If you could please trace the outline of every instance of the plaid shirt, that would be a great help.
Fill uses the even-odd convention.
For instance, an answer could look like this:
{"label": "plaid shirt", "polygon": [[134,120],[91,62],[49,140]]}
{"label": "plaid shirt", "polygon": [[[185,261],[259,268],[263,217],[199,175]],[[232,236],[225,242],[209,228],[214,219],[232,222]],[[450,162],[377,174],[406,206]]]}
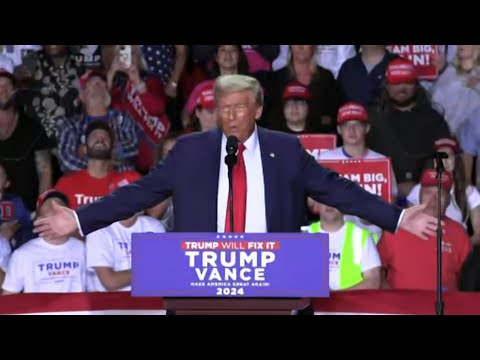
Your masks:
{"label": "plaid shirt", "polygon": [[[70,118],[60,118],[55,122],[59,124],[58,149],[58,157],[61,170],[65,173],[82,170],[86,168],[88,159],[85,155],[80,157],[79,150],[80,145],[86,144],[85,134],[89,123],[93,120],[98,120],[98,118],[93,118],[86,115],[77,115]],[[113,160],[116,162],[113,167],[117,172],[135,170],[135,163],[138,152],[138,133],[140,130],[137,126],[135,121],[126,113],[115,110],[110,110],[104,119],[111,124],[115,138]]]}

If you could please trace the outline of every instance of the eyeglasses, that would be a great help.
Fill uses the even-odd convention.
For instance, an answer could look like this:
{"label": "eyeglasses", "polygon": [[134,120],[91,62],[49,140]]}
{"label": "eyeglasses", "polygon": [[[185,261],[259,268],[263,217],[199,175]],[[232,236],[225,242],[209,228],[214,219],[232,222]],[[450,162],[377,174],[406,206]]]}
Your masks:
{"label": "eyeglasses", "polygon": [[231,115],[233,113],[236,115],[244,115],[247,111],[248,107],[245,105],[234,105],[236,106],[224,107],[219,110],[220,115],[223,117],[227,117]]}

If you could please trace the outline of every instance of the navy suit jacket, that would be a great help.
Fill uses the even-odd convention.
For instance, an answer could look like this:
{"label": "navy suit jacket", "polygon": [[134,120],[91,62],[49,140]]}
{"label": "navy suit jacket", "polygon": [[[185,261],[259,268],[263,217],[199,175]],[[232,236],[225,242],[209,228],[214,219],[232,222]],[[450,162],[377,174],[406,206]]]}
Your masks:
{"label": "navy suit jacket", "polygon": [[[217,129],[206,133],[196,133],[180,138],[165,160],[137,182],[123,187],[94,203],[76,210],[84,235],[117,221],[126,219],[138,212],[156,205],[168,197],[173,196],[175,232],[217,232],[217,199],[219,170],[224,161],[221,157],[222,131]],[[268,232],[299,232],[305,220],[305,203],[307,195],[320,202],[339,209],[343,213],[354,215],[369,221],[390,232],[395,232],[402,210],[369,193],[354,183],[319,165],[313,157],[306,152],[296,136],[257,127],[262,160],[264,178],[257,180],[265,183],[266,220]]]}

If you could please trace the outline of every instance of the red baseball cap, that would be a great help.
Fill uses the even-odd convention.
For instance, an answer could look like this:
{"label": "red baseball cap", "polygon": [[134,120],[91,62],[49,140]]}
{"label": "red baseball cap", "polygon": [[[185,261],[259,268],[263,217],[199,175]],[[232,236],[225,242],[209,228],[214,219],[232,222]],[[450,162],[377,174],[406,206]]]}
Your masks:
{"label": "red baseball cap", "polygon": [[204,89],[201,91],[197,100],[197,106],[199,106],[204,109],[211,110],[215,108],[215,104],[214,91],[213,86]]}
{"label": "red baseball cap", "polygon": [[107,82],[107,79],[104,73],[98,70],[87,70],[79,79],[79,84],[81,89],[84,89],[86,85],[89,80],[95,77],[98,77]]}
{"label": "red baseball cap", "polygon": [[438,151],[441,148],[445,148],[445,147],[449,148],[456,154],[458,154],[462,152],[460,147],[457,141],[453,139],[449,138],[441,138],[443,139],[438,139],[434,144],[434,151]]}
{"label": "red baseball cap", "polygon": [[417,77],[416,70],[412,61],[404,58],[398,58],[391,61],[387,67],[386,78],[387,83],[392,85],[404,83],[416,83]]}
{"label": "red baseball cap", "polygon": [[340,126],[349,121],[358,121],[368,123],[368,116],[365,107],[361,104],[353,102],[348,102],[341,107],[338,112],[337,119],[337,124]]}
{"label": "red baseball cap", "polygon": [[[437,186],[437,174],[436,170],[432,169],[426,169],[422,174],[420,182],[421,185],[427,187],[433,186]],[[443,171],[441,179],[441,187],[448,192],[452,190],[453,180],[452,175],[447,171]]]}
{"label": "red baseball cap", "polygon": [[312,100],[311,99],[311,95],[307,87],[307,86],[304,85],[298,82],[292,82],[287,85],[284,90],[283,96],[283,100],[286,101],[292,99],[298,99],[308,101]]}

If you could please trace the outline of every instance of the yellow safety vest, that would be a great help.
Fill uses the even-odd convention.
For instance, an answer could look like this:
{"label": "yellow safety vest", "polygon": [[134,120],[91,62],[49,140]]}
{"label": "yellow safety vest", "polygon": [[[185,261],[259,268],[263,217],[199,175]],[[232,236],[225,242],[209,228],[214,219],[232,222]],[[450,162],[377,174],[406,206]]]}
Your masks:
{"label": "yellow safety vest", "polygon": [[[346,228],[345,239],[340,258],[340,289],[346,289],[356,285],[363,280],[361,266],[361,260],[366,244],[368,236],[371,235],[369,231],[361,228],[351,222],[347,221],[345,224]],[[321,222],[317,222],[310,225],[309,233],[320,233]]]}

